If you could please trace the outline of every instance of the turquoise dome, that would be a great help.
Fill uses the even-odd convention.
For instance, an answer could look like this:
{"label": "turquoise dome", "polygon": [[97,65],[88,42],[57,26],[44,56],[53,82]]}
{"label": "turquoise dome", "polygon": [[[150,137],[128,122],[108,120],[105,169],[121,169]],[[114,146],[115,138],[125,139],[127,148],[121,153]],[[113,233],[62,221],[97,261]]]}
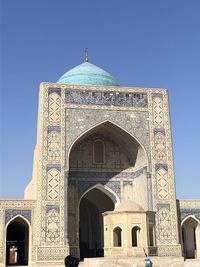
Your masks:
{"label": "turquoise dome", "polygon": [[73,68],[60,77],[57,83],[70,84],[90,85],[105,86],[118,86],[118,84],[114,78],[108,73],[95,65],[88,62],[84,62],[84,63],[77,66]]}

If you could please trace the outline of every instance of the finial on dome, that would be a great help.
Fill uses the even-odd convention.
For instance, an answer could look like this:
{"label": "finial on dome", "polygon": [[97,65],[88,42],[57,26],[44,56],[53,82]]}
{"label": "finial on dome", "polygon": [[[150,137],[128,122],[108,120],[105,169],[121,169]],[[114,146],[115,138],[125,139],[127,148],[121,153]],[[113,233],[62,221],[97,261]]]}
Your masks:
{"label": "finial on dome", "polygon": [[89,62],[88,55],[88,50],[89,49],[85,48],[85,62]]}

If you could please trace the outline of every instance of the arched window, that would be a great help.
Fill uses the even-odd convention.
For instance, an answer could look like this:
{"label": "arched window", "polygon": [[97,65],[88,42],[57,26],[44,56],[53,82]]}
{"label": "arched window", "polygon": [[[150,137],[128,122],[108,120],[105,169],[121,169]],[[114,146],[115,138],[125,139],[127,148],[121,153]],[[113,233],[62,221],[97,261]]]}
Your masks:
{"label": "arched window", "polygon": [[121,247],[122,245],[121,239],[121,235],[122,229],[120,227],[116,227],[115,229],[114,227],[113,234],[113,246],[116,247]]}
{"label": "arched window", "polygon": [[94,141],[93,146],[93,163],[96,164],[104,164],[105,162],[105,149],[104,142],[102,140],[98,139]]}
{"label": "arched window", "polygon": [[141,229],[137,226],[136,226],[132,228],[132,246],[135,247],[139,246],[139,239],[140,231]]}

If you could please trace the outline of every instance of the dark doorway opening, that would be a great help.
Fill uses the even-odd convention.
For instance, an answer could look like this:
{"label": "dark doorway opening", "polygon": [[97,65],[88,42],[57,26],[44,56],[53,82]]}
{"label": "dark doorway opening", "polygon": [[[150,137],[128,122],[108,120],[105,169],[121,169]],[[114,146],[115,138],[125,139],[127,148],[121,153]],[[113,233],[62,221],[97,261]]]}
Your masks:
{"label": "dark doorway opening", "polygon": [[138,247],[140,230],[142,230],[137,226],[136,226],[132,228],[132,247]]}
{"label": "dark doorway opening", "polygon": [[120,227],[116,227],[113,231],[113,243],[114,247],[121,247],[122,245],[121,239],[122,233],[121,234],[122,230]]}
{"label": "dark doorway opening", "polygon": [[80,259],[92,257],[104,257],[104,237],[103,218],[102,213],[106,211],[112,211],[114,208],[114,204],[112,200],[104,193],[98,189],[94,188],[87,193],[85,195],[81,200],[79,210],[79,237],[80,255]]}
{"label": "dark doorway opening", "polygon": [[196,236],[196,230],[198,225],[198,221],[192,217],[188,217],[184,222],[182,226],[182,236],[184,253],[184,257],[188,259],[196,258],[197,256]]}
{"label": "dark doorway opening", "polygon": [[28,265],[28,261],[29,241],[29,227],[26,221],[20,217],[17,217],[17,218],[10,222],[7,228],[6,239],[6,265]]}

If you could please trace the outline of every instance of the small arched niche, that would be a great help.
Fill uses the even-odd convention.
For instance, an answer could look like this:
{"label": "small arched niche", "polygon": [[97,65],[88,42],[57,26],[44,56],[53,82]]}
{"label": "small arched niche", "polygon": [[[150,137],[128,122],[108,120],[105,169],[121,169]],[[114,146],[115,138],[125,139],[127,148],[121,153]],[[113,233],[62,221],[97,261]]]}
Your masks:
{"label": "small arched niche", "polygon": [[113,230],[113,246],[116,247],[121,247],[122,245],[122,229],[119,227],[115,227]]}
{"label": "small arched niche", "polygon": [[131,232],[132,240],[132,247],[138,247],[140,243],[140,234],[141,228],[137,226],[133,227]]}
{"label": "small arched niche", "polygon": [[94,139],[93,146],[93,163],[96,164],[104,164],[105,162],[105,146],[104,142],[100,139],[96,139],[95,141]]}

